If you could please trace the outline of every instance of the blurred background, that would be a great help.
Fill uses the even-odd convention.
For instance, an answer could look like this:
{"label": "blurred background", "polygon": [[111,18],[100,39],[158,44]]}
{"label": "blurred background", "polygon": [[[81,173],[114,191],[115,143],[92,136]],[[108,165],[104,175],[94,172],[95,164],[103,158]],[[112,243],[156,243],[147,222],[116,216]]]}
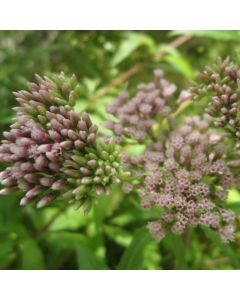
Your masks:
{"label": "blurred background", "polygon": [[[237,228],[236,242],[224,245],[215,234],[203,228],[194,229],[186,239],[171,234],[158,243],[153,240],[145,227],[146,222],[153,217],[154,212],[144,212],[140,206],[137,195],[132,193],[126,197],[120,189],[116,187],[110,196],[100,196],[99,204],[85,217],[81,210],[77,211],[64,207],[60,201],[53,206],[42,209],[36,209],[34,204],[23,208],[18,205],[18,195],[0,196],[0,269],[153,269],[240,269],[240,227]],[[153,69],[160,68],[164,70],[167,78],[178,86],[179,90],[188,88],[190,80],[194,80],[198,71],[208,64],[214,63],[218,56],[230,56],[234,58],[240,50],[240,31],[0,31],[0,135],[9,125],[13,113],[12,109],[16,104],[12,92],[26,87],[26,82],[34,80],[34,74],[47,75],[62,71],[69,75],[75,72],[81,84],[81,99],[77,102],[76,111],[88,110],[97,124],[101,125],[107,117],[105,111],[106,104],[110,103],[119,92],[127,87],[132,90],[138,82],[151,81]],[[240,194],[235,190],[231,190],[228,199],[228,206],[232,208],[239,217],[240,213]],[[205,103],[191,103],[183,114],[202,114]]]}

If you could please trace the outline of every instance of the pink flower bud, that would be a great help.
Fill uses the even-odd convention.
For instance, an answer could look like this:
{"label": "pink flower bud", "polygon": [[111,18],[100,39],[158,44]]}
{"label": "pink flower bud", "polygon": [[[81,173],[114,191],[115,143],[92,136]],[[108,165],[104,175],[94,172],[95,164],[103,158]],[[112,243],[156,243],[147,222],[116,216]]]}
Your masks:
{"label": "pink flower bud", "polygon": [[49,136],[48,138],[47,134],[42,131],[35,128],[33,128],[31,132],[31,136],[35,141],[39,143],[39,142],[44,143],[49,141]]}
{"label": "pink flower bud", "polygon": [[77,126],[80,131],[86,131],[87,129],[87,127],[86,122],[82,121],[79,121]]}
{"label": "pink flower bud", "polygon": [[51,126],[53,129],[54,130],[59,132],[64,128],[63,125],[61,125],[56,119],[52,119],[50,120]]}
{"label": "pink flower bud", "polygon": [[31,174],[26,174],[24,177],[25,180],[30,183],[37,183],[39,178],[38,175],[37,175],[33,173],[29,173]]}
{"label": "pink flower bud", "polygon": [[54,190],[60,190],[64,188],[65,186],[65,181],[60,179],[61,180],[56,181],[52,186],[51,188]]}
{"label": "pink flower bud", "polygon": [[82,115],[82,119],[86,124],[88,127],[89,129],[92,124],[91,120],[88,114],[84,112]]}
{"label": "pink flower bud", "polygon": [[52,144],[44,144],[39,146],[37,147],[39,148],[37,148],[40,153],[45,153],[51,151],[52,147]]}
{"label": "pink flower bud", "polygon": [[2,184],[8,186],[13,186],[16,182],[17,181],[13,178],[11,177],[7,177],[9,178],[6,178],[2,180],[1,181]]}
{"label": "pink flower bud", "polygon": [[46,156],[50,161],[54,163],[58,163],[59,159],[58,156],[57,156],[52,152],[46,152]]}
{"label": "pink flower bud", "polygon": [[72,149],[73,145],[72,141],[63,141],[65,142],[61,142],[60,145],[63,149],[68,150]]}
{"label": "pink flower bud", "polygon": [[86,141],[87,136],[87,132],[85,131],[80,131],[79,134],[80,138],[82,141]]}
{"label": "pink flower bud", "polygon": [[5,188],[0,190],[0,195],[7,195],[13,193],[15,190],[12,188]]}
{"label": "pink flower bud", "polygon": [[22,137],[20,137],[16,139],[16,144],[20,146],[25,146],[34,145],[35,143],[35,141],[31,140],[33,139]]}
{"label": "pink flower bud", "polygon": [[72,129],[68,130],[68,137],[72,140],[77,140],[78,139],[78,135],[72,130],[70,130]]}
{"label": "pink flower bud", "polygon": [[64,169],[63,167],[63,173],[72,177],[78,178],[79,176],[79,175],[78,171],[71,169]]}
{"label": "pink flower bud", "polygon": [[72,123],[67,119],[63,118],[63,124],[65,128],[70,129],[72,127]]}
{"label": "pink flower bud", "polygon": [[84,148],[86,144],[83,142],[79,140],[78,140],[74,142],[74,145],[77,150],[80,150]]}
{"label": "pink flower bud", "polygon": [[94,143],[96,139],[96,137],[94,133],[90,133],[87,138],[87,143],[90,144],[94,144]]}
{"label": "pink flower bud", "polygon": [[41,208],[47,205],[55,199],[55,196],[53,195],[48,195],[44,197],[39,201],[38,200],[37,207],[37,208]]}
{"label": "pink flower bud", "polygon": [[89,160],[87,164],[92,168],[94,168],[98,165],[97,164],[96,160]]}
{"label": "pink flower bud", "polygon": [[58,142],[58,143],[62,141],[63,141],[63,140],[62,136],[56,131],[54,130],[50,130],[48,131],[49,135],[54,142]]}
{"label": "pink flower bud", "polygon": [[20,201],[20,205],[23,206],[24,206],[32,202],[34,200],[32,199],[31,199],[25,196],[26,197],[23,197]]}
{"label": "pink flower bud", "polygon": [[70,110],[69,115],[71,122],[72,122],[76,124],[78,123],[79,119],[79,117],[77,113],[73,111],[71,111]]}
{"label": "pink flower bud", "polygon": [[24,162],[26,163],[22,163],[20,166],[20,169],[25,172],[33,172],[34,170],[34,168],[33,163],[29,162]]}
{"label": "pink flower bud", "polygon": [[41,185],[47,187],[53,186],[51,185],[54,183],[54,179],[49,177],[42,177],[40,180]]}
{"label": "pink flower bud", "polygon": [[62,129],[61,131],[61,135],[67,137],[68,135],[68,129]]}
{"label": "pink flower bud", "polygon": [[46,116],[50,122],[52,119],[55,119],[55,114],[51,112],[47,111],[46,114]]}
{"label": "pink flower bud", "polygon": [[61,171],[60,170],[60,168],[59,164],[55,163],[51,162],[53,163],[49,163],[49,167],[52,171],[57,172]]}
{"label": "pink flower bud", "polygon": [[38,186],[35,187],[26,193],[26,197],[28,198],[32,198],[37,196],[38,195],[42,192],[42,189]]}
{"label": "pink flower bud", "polygon": [[35,161],[34,167],[38,169],[36,170],[42,170],[47,167],[49,162],[47,158],[44,156],[42,155],[38,157]]}
{"label": "pink flower bud", "polygon": [[27,155],[27,147],[24,147],[23,145],[23,147],[15,145],[16,144],[12,144],[10,147],[10,151],[14,154],[15,154],[20,157],[26,157]]}
{"label": "pink flower bud", "polygon": [[80,167],[80,170],[82,174],[87,175],[91,172],[86,168],[84,167]]}
{"label": "pink flower bud", "polygon": [[89,133],[95,133],[96,134],[98,130],[98,129],[97,125],[94,124],[90,126],[92,127],[89,128]]}

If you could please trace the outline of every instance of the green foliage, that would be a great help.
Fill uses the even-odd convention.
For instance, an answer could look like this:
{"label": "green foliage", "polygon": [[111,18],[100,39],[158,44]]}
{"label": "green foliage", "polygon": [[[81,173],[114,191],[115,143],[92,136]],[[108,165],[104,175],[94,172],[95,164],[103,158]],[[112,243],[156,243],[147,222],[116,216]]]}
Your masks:
{"label": "green foliage", "polygon": [[176,35],[185,35],[187,34],[196,37],[206,38],[210,38],[216,40],[229,41],[233,41],[238,42],[239,40],[239,38],[240,32],[235,30],[191,30],[175,30],[177,31],[173,31],[171,35],[173,36]]}
{"label": "green foliage", "polygon": [[[53,206],[38,210],[32,205],[22,208],[18,206],[18,195],[0,196],[0,269],[114,269],[240,269],[240,193],[236,190],[231,190],[228,199],[228,205],[238,215],[236,241],[227,245],[223,244],[217,236],[205,228],[197,228],[189,232],[183,238],[172,234],[158,243],[153,239],[145,227],[146,222],[157,218],[161,212],[156,209],[145,211],[140,207],[138,195],[134,192],[125,196],[120,187],[115,186],[110,196],[102,195],[86,217],[82,210],[75,211],[71,208],[62,208],[63,204],[60,200]],[[93,122],[100,126],[106,118],[105,107],[128,84],[130,90],[138,82],[151,80],[152,71],[156,68],[162,68],[171,80],[181,88],[186,88],[188,84],[204,66],[215,61],[218,56],[234,56],[240,48],[239,31],[63,31],[1,31],[0,36],[0,105],[0,130],[1,134],[8,126],[13,112],[11,108],[16,104],[11,92],[24,88],[27,81],[33,80],[34,73],[51,76],[63,70],[66,75],[76,74],[81,84],[75,106],[77,113],[85,110],[91,115]],[[179,123],[185,115],[192,115],[203,111],[204,103],[190,103],[179,115]],[[174,49],[172,41],[187,34],[193,37]],[[132,68],[140,64],[141,68],[132,76],[121,78]],[[143,148],[139,145],[136,151],[141,152]]]}
{"label": "green foliage", "polygon": [[122,270],[139,270],[143,268],[143,256],[146,246],[152,239],[148,230],[144,227],[144,228],[138,230],[135,234],[131,243],[124,253],[120,261],[118,268]]}
{"label": "green foliage", "polygon": [[133,32],[125,32],[125,37],[118,49],[115,53],[111,61],[111,65],[114,67],[129,57],[135,50],[141,46],[145,46],[150,53],[154,53],[155,47],[155,43],[153,39],[147,35],[145,34]]}

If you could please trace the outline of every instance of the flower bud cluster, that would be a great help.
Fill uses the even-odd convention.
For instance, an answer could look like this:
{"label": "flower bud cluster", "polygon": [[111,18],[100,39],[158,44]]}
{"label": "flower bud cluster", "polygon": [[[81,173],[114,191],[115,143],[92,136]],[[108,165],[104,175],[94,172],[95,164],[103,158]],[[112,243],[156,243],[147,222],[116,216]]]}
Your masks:
{"label": "flower bud cluster", "polygon": [[[173,99],[173,95],[176,90],[176,86],[165,79],[161,70],[155,70],[154,75],[154,81],[147,84],[142,83],[137,86],[137,94],[131,98],[127,92],[120,93],[115,101],[107,107],[107,111],[116,117],[120,121],[116,122],[110,120],[106,122],[106,127],[114,133],[116,141],[120,143],[123,136],[132,138],[140,142],[143,142],[147,136],[153,136],[153,127],[160,119],[168,116],[171,111],[171,103]],[[178,101],[180,103],[190,96],[185,92],[180,94]]]}
{"label": "flower bud cluster", "polygon": [[229,58],[228,58],[223,61],[220,58],[217,64],[210,67],[206,66],[203,72],[199,73],[199,77],[201,81],[201,84],[194,87],[192,87],[192,92],[195,93],[195,99],[205,96],[209,97],[211,100],[208,107],[206,108],[206,112],[210,115],[215,118],[215,126],[219,127],[223,127],[232,134],[233,134],[235,138],[240,139],[240,121],[238,112],[239,108],[238,102],[240,89],[240,67],[238,63],[231,62]]}
{"label": "flower bud cluster", "polygon": [[142,205],[146,208],[157,206],[161,208],[163,212],[159,220],[152,221],[148,225],[151,232],[158,241],[170,232],[181,234],[188,228],[194,227],[198,225],[204,225],[218,232],[223,241],[227,242],[234,240],[234,222],[235,216],[233,212],[225,208],[225,202],[227,195],[227,190],[233,185],[233,176],[223,159],[225,151],[222,140],[222,136],[216,133],[213,129],[209,129],[210,119],[207,115],[202,119],[195,117],[187,118],[185,124],[171,133],[168,141],[161,141],[148,147],[142,157],[147,175],[145,177],[143,186],[141,190]]}
{"label": "flower bud cluster", "polygon": [[119,182],[129,174],[122,169],[119,153],[114,142],[102,143],[98,134],[98,127],[93,124],[87,113],[83,113],[81,118],[73,111],[72,107],[77,96],[78,83],[74,75],[69,79],[61,73],[52,79],[37,77],[38,83],[29,83],[29,91],[22,91],[15,93],[20,106],[15,109],[16,116],[10,130],[3,133],[4,139],[0,148],[0,161],[7,165],[4,171],[0,172],[0,179],[5,188],[1,190],[0,194],[6,194],[21,189],[25,194],[20,202],[22,206],[37,200],[37,207],[42,207],[59,198],[74,202],[76,207],[84,204],[85,209],[88,209],[91,203],[91,196],[95,193],[100,194],[104,192],[109,193],[111,185]]}

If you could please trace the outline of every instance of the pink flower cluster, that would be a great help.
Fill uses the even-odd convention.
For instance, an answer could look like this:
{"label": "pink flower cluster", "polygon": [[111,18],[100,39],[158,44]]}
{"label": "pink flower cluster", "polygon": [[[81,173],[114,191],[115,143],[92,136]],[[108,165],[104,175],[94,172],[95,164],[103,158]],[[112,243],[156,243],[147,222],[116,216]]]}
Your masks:
{"label": "pink flower cluster", "polygon": [[0,182],[6,187],[0,191],[1,194],[7,194],[19,190],[24,191],[24,196],[20,202],[22,206],[37,200],[37,207],[42,207],[59,198],[73,201],[76,207],[86,203],[86,210],[91,203],[91,196],[94,191],[98,194],[105,192],[109,194],[111,183],[120,183],[122,176],[128,175],[122,170],[119,153],[112,142],[105,144],[97,140],[98,134],[98,127],[93,124],[87,113],[83,113],[81,119],[73,110],[74,100],[77,96],[78,85],[74,76],[70,79],[62,74],[51,79],[37,76],[38,83],[29,83],[29,91],[22,91],[14,93],[20,105],[15,108],[16,116],[9,132],[3,132],[4,138],[0,147],[0,161],[6,164],[5,170],[0,173]]}
{"label": "pink flower cluster", "polygon": [[[173,100],[173,95],[176,90],[176,86],[165,79],[161,70],[155,70],[154,75],[154,82],[148,83],[149,84],[142,83],[138,85],[136,95],[130,98],[128,92],[122,92],[115,101],[107,107],[107,112],[108,112],[118,118],[118,123],[110,120],[106,122],[106,127],[111,130],[112,130],[115,136],[115,140],[120,143],[123,136],[133,138],[142,143],[148,135],[152,136],[153,132],[153,125],[161,118],[168,116],[171,111],[171,103]],[[187,99],[190,94],[185,91],[180,94],[178,101],[178,103]]]}
{"label": "pink flower cluster", "polygon": [[195,93],[194,99],[199,99],[203,97],[203,96],[207,96],[210,100],[206,109],[206,112],[210,115],[215,118],[215,126],[225,128],[229,133],[233,134],[238,141],[240,137],[240,120],[238,114],[239,107],[238,100],[239,96],[240,78],[240,68],[239,63],[233,62],[228,58],[223,61],[220,58],[216,65],[210,66],[212,67],[207,66],[203,71],[199,73],[199,77],[202,83],[195,85],[197,86],[192,87],[192,92]]}
{"label": "pink flower cluster", "polygon": [[194,117],[188,118],[183,126],[172,132],[167,143],[161,142],[155,145],[150,145],[146,151],[143,158],[146,170],[150,173],[145,177],[144,184],[141,190],[142,204],[145,208],[149,208],[155,205],[162,208],[163,212],[159,220],[150,222],[148,226],[154,237],[158,240],[162,238],[169,232],[173,232],[177,234],[182,234],[187,228],[194,227],[198,225],[204,225],[211,228],[219,233],[223,241],[232,241],[234,238],[234,222],[235,216],[232,211],[224,208],[228,189],[233,185],[233,176],[223,158],[225,150],[222,141],[222,136],[218,134],[212,129],[208,129],[211,121],[206,116],[202,120],[198,117]]}

